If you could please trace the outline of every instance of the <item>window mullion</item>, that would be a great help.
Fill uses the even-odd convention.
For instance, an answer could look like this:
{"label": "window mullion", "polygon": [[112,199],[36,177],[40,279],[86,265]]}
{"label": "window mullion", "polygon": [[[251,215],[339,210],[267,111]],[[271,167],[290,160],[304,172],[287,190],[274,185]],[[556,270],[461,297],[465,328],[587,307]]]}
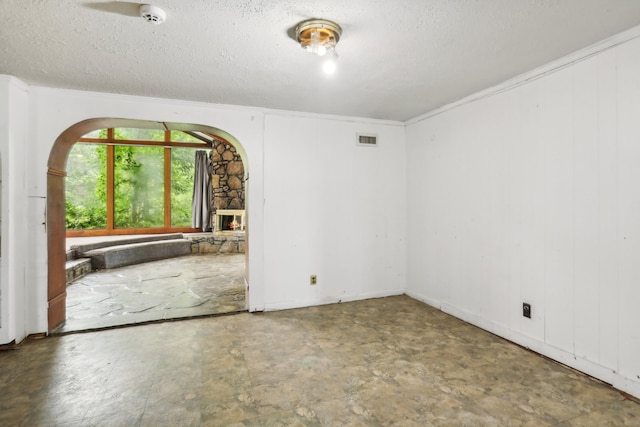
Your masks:
{"label": "window mullion", "polygon": [[[167,229],[171,228],[171,147],[165,147],[164,150],[164,227]],[[169,130],[165,130],[165,142],[171,142],[171,133]]]}
{"label": "window mullion", "polygon": [[115,228],[114,223],[114,169],[115,165],[114,154],[114,145],[107,145],[107,161],[106,167],[107,169],[106,178],[107,183],[106,194],[107,223],[106,226],[107,230],[112,230]]}
{"label": "window mullion", "polygon": [[164,152],[164,225],[167,229],[171,227],[171,150],[169,147],[165,147]]}

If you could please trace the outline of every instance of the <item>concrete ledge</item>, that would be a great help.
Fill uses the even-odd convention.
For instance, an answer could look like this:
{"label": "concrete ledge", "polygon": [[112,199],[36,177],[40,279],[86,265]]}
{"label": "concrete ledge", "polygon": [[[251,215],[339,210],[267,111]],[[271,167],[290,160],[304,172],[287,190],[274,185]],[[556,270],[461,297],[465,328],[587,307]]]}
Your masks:
{"label": "concrete ledge", "polygon": [[65,270],[66,268],[66,284],[67,286],[89,273],[92,269],[92,264],[91,259],[85,258],[80,258],[82,259],[68,260],[66,263]]}
{"label": "concrete ledge", "polygon": [[99,242],[82,245],[72,245],[70,249],[75,250],[76,256],[81,256],[85,253],[98,249],[109,247],[133,244],[147,242],[182,239],[185,237],[180,233],[176,233],[174,234],[161,234],[142,237],[138,237],[116,240],[107,240]]}
{"label": "concrete ledge", "polygon": [[109,269],[163,259],[191,254],[191,241],[180,238],[174,238],[169,240],[149,241],[148,240],[138,243],[123,244],[123,241],[116,242],[119,244],[90,250],[80,254],[84,257],[90,257],[92,261],[92,265],[93,269]]}

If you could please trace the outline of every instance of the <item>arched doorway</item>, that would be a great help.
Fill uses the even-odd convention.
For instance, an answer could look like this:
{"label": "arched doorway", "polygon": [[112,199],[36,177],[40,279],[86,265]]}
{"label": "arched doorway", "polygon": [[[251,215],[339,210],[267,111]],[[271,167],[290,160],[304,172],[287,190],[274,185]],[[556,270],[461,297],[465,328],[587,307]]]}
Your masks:
{"label": "arched doorway", "polygon": [[[99,129],[121,127],[204,132],[221,138],[232,144],[240,155],[245,166],[245,174],[244,178],[248,188],[248,164],[245,150],[239,142],[233,136],[222,130],[211,126],[180,123],[156,122],[129,119],[107,118],[85,120],[74,125],[65,130],[56,140],[51,150],[48,162],[47,181],[47,237],[48,259],[48,330],[52,330],[66,320],[66,301],[65,246],[66,235],[65,214],[65,182],[67,157],[72,147],[82,136]],[[248,259],[249,231],[247,226],[246,237],[245,282],[248,281]],[[245,209],[248,210],[249,201],[247,196]]]}

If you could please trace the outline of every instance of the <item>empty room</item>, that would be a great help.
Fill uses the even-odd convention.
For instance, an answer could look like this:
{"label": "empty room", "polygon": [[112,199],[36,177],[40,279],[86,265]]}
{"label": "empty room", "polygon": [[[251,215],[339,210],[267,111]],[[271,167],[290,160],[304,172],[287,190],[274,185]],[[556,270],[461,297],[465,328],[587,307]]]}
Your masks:
{"label": "empty room", "polygon": [[[0,2],[0,334],[0,426],[304,425],[631,426],[640,422],[640,94],[640,2],[633,0],[433,0],[392,2],[259,0],[154,2],[61,0],[54,2],[9,0]],[[233,255],[236,267],[232,308],[208,312],[199,285],[216,276],[212,265]],[[75,329],[82,304],[96,305],[124,289],[140,304],[98,309],[98,323]],[[152,302],[165,292],[152,279],[172,278],[170,302]],[[86,277],[107,272],[121,282],[98,287]],[[84,246],[86,273],[68,265]],[[123,314],[138,316],[131,326],[114,319]],[[104,260],[127,253],[127,261],[115,266]],[[131,270],[134,257],[146,275]]]}

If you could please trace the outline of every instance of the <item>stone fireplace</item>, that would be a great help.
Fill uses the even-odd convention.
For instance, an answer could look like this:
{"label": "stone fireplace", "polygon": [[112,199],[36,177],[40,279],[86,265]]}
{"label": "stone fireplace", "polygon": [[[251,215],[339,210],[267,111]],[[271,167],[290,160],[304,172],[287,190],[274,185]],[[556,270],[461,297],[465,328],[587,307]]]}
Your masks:
{"label": "stone fireplace", "polygon": [[212,183],[213,191],[213,228],[214,234],[235,235],[245,234],[245,194],[244,167],[241,156],[234,147],[224,141],[214,140],[211,155],[211,159],[213,167]]}
{"label": "stone fireplace", "polygon": [[214,221],[214,232],[217,233],[230,234],[245,231],[245,215],[244,210],[238,210],[218,209],[215,214]]}
{"label": "stone fireplace", "polygon": [[245,210],[245,195],[244,166],[241,157],[235,148],[226,142],[215,140],[211,154],[211,159],[213,167],[212,183],[213,191],[213,210],[216,211],[220,209],[239,210]]}

